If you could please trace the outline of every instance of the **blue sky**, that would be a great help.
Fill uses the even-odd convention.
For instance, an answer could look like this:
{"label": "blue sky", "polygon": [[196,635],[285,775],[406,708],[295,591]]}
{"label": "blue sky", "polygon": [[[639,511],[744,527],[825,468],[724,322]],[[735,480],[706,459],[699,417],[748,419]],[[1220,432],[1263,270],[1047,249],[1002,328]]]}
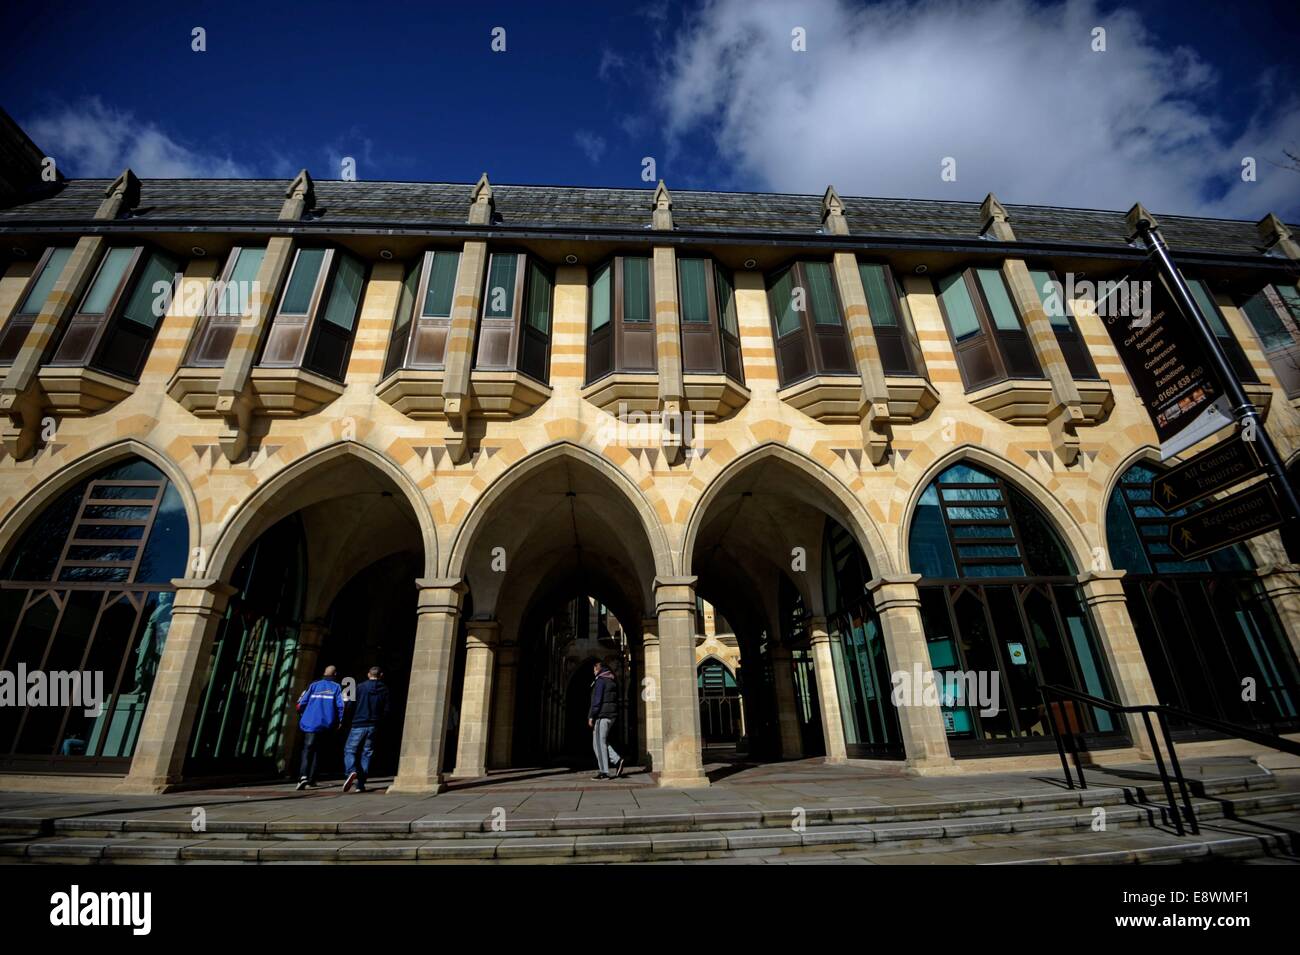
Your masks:
{"label": "blue sky", "polygon": [[[494,181],[639,186],[645,156],[671,187],[818,192],[831,182],[844,194],[977,199],[992,189],[1005,201],[1124,209],[1139,199],[1157,211],[1256,217],[1269,210],[1300,218],[1300,173],[1277,168],[1286,147],[1300,153],[1300,4],[1260,0],[1232,6],[1151,0],[1129,5],[1090,0],[854,3],[843,0],[723,0],[695,5],[579,3],[459,4],[320,2],[294,7],[231,1],[195,9],[176,3],[6,5],[0,16],[0,102],[72,176],[113,176],[129,163],[141,176],[289,176],[305,165],[317,178],[338,178],[341,157],[355,157],[358,178],[472,181],[485,169]],[[206,29],[206,52],[191,50],[191,29]],[[506,51],[491,50],[494,27],[505,28]],[[956,159],[956,181],[940,176],[944,158]],[[1255,181],[1242,181],[1241,162],[1254,158]],[[1095,28],[1106,29],[1106,50],[1093,50]],[[791,49],[794,30],[803,30],[807,49]]]}

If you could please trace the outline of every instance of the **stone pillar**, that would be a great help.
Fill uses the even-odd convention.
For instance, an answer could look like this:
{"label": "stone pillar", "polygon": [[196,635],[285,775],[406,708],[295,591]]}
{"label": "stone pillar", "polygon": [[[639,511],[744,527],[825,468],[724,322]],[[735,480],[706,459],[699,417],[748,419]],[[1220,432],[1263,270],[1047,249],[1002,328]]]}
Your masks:
{"label": "stone pillar", "polygon": [[[912,679],[914,673],[927,673],[932,669],[921,616],[917,574],[901,574],[877,578],[867,584],[880,619],[887,657],[891,673],[901,673]],[[922,700],[913,700],[911,705],[896,707],[908,768],[920,774],[944,774],[958,771],[950,755],[941,708],[936,704],[927,704]]]}
{"label": "stone pillar", "polygon": [[405,793],[439,793],[444,787],[442,768],[451,703],[452,674],[462,601],[467,588],[461,579],[419,579],[418,617],[398,773],[389,791]]}
{"label": "stone pillar", "polygon": [[498,625],[495,620],[473,619],[467,624],[465,675],[463,685],[460,728],[454,777],[478,777],[486,774],[495,663],[495,652],[498,639]]}
{"label": "stone pillar", "polygon": [[[1155,704],[1159,702],[1128,611],[1126,597],[1122,586],[1123,570],[1085,572],[1079,576],[1080,585],[1093,627],[1115,686],[1118,702],[1127,706]],[[1144,722],[1139,715],[1127,717],[1130,737],[1143,758],[1152,758],[1152,742],[1146,732]]]}
{"label": "stone pillar", "polygon": [[[299,629],[296,656],[291,688],[295,700],[316,679],[320,677],[320,650],[328,630],[320,620],[302,623]],[[285,766],[284,771],[292,775],[295,769],[292,762],[301,735],[296,714],[291,711],[282,740],[282,756]]]}
{"label": "stone pillar", "polygon": [[836,252],[833,256],[833,270],[844,313],[855,365],[862,382],[859,403],[863,446],[871,463],[879,465],[887,459],[892,433],[887,382],[874,332],[856,255],[849,252]]}
{"label": "stone pillar", "polygon": [[790,650],[782,644],[773,643],[770,652],[773,669],[775,698],[779,728],[781,755],[783,759],[799,759],[803,758],[802,738],[794,689]]}
{"label": "stone pillar", "polygon": [[1300,565],[1287,564],[1283,565],[1266,565],[1256,571],[1266,594],[1272,603],[1286,636],[1293,654],[1300,660]]}
{"label": "stone pillar", "polygon": [[642,735],[642,759],[647,767],[658,772],[663,764],[661,698],[659,620],[651,616],[642,621],[642,649],[643,669],[640,675],[641,684],[638,690],[641,696],[640,712],[644,715],[644,729]]}
{"label": "stone pillar", "polygon": [[809,633],[818,693],[820,713],[826,752],[826,762],[831,763],[844,763],[847,759],[847,749],[835,670],[834,651],[832,645],[834,638],[830,635],[826,617],[812,617],[809,623]]}
{"label": "stone pillar", "polygon": [[660,786],[677,788],[709,786],[709,781],[703,770],[697,681],[694,657],[696,630],[695,576],[655,579],[655,593],[660,645],[658,692],[662,733],[662,763],[658,770]]}
{"label": "stone pillar", "polygon": [[213,641],[229,599],[237,590],[214,579],[175,579],[173,583],[177,589],[169,628],[128,774],[120,789],[125,792],[157,793],[180,781],[191,733],[208,676]]}
{"label": "stone pillar", "polygon": [[490,737],[490,765],[494,768],[506,768],[511,765],[517,686],[518,658],[518,645],[512,640],[502,640],[498,644],[496,651],[495,699],[493,705],[493,722]]}

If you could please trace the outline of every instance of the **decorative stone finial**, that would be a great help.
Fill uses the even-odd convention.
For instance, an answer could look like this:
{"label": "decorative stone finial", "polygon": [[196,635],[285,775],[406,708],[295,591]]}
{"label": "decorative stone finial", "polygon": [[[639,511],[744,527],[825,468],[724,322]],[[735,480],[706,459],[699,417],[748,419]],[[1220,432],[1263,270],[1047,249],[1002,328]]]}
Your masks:
{"label": "decorative stone finial", "polygon": [[105,198],[98,210],[95,217],[99,219],[110,219],[117,218],[125,212],[138,206],[141,194],[141,182],[130,168],[126,168],[107,188],[104,194]]}
{"label": "decorative stone finial", "polygon": [[1014,241],[1015,237],[1007,211],[994,194],[990,191],[982,202],[980,208],[981,226],[980,235],[990,235],[994,238],[1007,241]]}
{"label": "decorative stone finial", "polygon": [[1269,252],[1275,252],[1293,259],[1300,259],[1300,243],[1296,242],[1288,226],[1275,214],[1269,213],[1257,223],[1257,230],[1264,249]]}
{"label": "decorative stone finial", "polygon": [[844,206],[833,185],[829,185],[824,193],[821,204],[821,219],[824,232],[830,234],[846,235],[850,232],[844,214]]}
{"label": "decorative stone finial", "polygon": [[495,210],[494,193],[486,172],[484,172],[480,177],[471,194],[471,202],[469,220],[470,224],[491,224]]}
{"label": "decorative stone finial", "polygon": [[316,204],[313,179],[304,167],[291,182],[285,192],[285,201],[282,206],[279,218],[283,220],[294,220],[301,219],[306,211],[314,208]]}
{"label": "decorative stone finial", "polygon": [[1126,222],[1130,241],[1141,233],[1144,223],[1148,229],[1159,229],[1159,223],[1155,216],[1140,203],[1135,203],[1126,215]]}
{"label": "decorative stone finial", "polygon": [[658,183],[653,197],[652,204],[653,215],[652,226],[655,230],[662,230],[669,231],[673,229],[672,204],[671,196],[662,178]]}

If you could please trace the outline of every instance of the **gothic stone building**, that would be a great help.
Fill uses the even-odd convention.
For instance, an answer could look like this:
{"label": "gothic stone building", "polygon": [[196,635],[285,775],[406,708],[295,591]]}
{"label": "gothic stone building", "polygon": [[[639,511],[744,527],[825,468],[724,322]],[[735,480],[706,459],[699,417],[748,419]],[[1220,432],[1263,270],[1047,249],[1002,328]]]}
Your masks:
{"label": "gothic stone building", "polygon": [[[1150,422],[1086,293],[1046,303],[1050,280],[1122,278],[1142,257],[1125,214],[999,204],[708,192],[392,182],[141,180],[41,182],[34,150],[14,139],[0,181],[0,671],[101,673],[103,706],[0,706],[0,787],[157,791],[178,782],[282,773],[298,744],[292,701],[326,663],[355,678],[382,664],[401,707],[380,757],[399,791],[437,791],[448,777],[565,760],[582,751],[591,659],[613,662],[625,686],[620,738],[668,787],[704,786],[708,743],[730,739],[752,760],[821,756],[914,773],[981,772],[1056,759],[1039,683],[1057,683],[1127,704],[1159,701],[1281,732],[1297,729],[1300,578],[1272,534],[1187,562],[1166,546],[1168,518],[1151,506],[1149,480],[1162,469]],[[1161,228],[1270,432],[1288,458],[1300,448],[1297,241],[1275,216],[1256,224],[1159,215]],[[1099,710],[1070,708],[1091,749],[1150,754],[1142,726]],[[894,695],[892,678],[932,672],[997,681],[998,706],[945,678],[938,693]],[[1179,732],[1192,749],[1230,746],[1185,726]],[[725,617],[726,642],[703,621]]]}

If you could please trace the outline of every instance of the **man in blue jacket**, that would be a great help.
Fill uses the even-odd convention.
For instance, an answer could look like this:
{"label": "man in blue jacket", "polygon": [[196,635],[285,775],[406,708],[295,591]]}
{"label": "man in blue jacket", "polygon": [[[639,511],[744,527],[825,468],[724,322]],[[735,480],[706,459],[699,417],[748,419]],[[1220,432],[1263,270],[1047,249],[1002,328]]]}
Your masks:
{"label": "man in blue jacket", "polygon": [[341,723],[345,706],[342,688],[336,680],[337,672],[335,666],[326,666],[322,679],[314,682],[305,690],[297,703],[297,709],[300,714],[300,728],[304,735],[301,777],[295,789],[302,790],[316,785],[319,749],[329,734],[338,728]]}
{"label": "man in blue jacket", "polygon": [[[358,686],[352,715],[351,728],[345,745],[344,756],[346,778],[343,788],[344,792],[351,791],[355,783],[355,791],[361,793],[366,791],[365,786],[371,762],[376,735],[389,713],[389,693],[380,667],[374,666],[368,670],[368,679]],[[358,750],[360,754],[360,760],[358,765]]]}
{"label": "man in blue jacket", "polygon": [[622,776],[624,761],[609,742],[609,735],[619,712],[619,686],[615,674],[602,663],[598,662],[594,666],[595,679],[592,685],[588,724],[593,731],[593,747],[597,758],[599,772],[592,778],[599,780],[611,778],[611,763],[615,766],[613,777]]}

